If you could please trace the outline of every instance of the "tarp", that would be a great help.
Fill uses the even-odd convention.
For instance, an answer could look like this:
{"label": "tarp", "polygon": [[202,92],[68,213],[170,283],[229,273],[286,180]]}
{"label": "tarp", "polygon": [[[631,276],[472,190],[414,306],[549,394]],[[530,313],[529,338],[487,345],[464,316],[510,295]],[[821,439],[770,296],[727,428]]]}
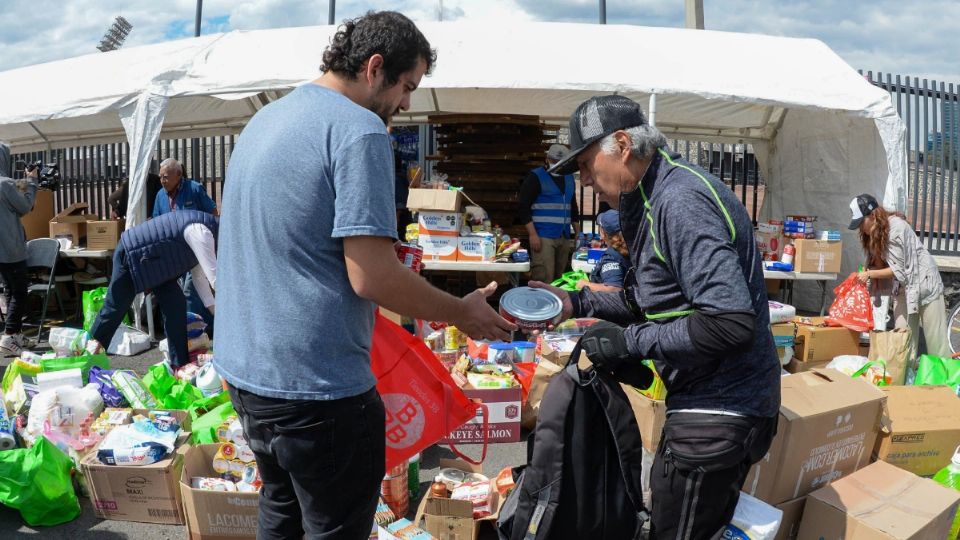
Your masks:
{"label": "tarp", "polygon": [[[668,137],[753,144],[767,186],[764,216],[781,216],[788,213],[819,215],[821,227],[846,229],[849,199],[862,192],[874,193],[889,206],[904,209],[907,194],[905,129],[886,91],[873,86],[820,41],[712,31],[631,26],[554,23],[504,23],[496,25],[460,22],[418,24],[438,53],[437,67],[412,96],[411,109],[396,120],[417,122],[436,112],[537,114],[549,122],[564,123],[579,103],[596,94],[620,93],[647,105],[650,94],[657,94],[656,124]],[[10,142],[13,152],[123,140],[147,153],[157,136],[180,137],[238,132],[256,111],[294,88],[317,77],[321,54],[335,29],[328,26],[239,31],[84,56],[0,73],[5,99],[0,102],[0,139]],[[863,259],[854,234],[845,232],[844,271],[854,268]],[[136,167],[131,198],[141,195],[145,169]],[[54,79],[64,84],[36,84]]]}

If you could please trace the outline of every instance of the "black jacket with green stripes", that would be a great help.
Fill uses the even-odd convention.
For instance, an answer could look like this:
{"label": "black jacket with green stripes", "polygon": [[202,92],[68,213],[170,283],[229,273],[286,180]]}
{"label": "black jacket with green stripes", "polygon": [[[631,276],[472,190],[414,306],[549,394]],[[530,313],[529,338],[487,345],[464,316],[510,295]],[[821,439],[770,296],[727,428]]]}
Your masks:
{"label": "black jacket with green stripes", "polygon": [[[624,292],[598,293],[585,289],[573,298],[575,315],[600,318],[628,326],[625,333],[628,348],[635,357],[653,359],[668,391],[667,410],[702,409],[726,411],[750,416],[769,417],[777,414],[780,403],[780,365],[769,328],[769,313],[760,254],[756,247],[751,218],[732,190],[717,179],[664,148],[659,150],[637,189],[620,197],[620,226],[629,249],[633,268],[626,276]],[[747,325],[731,328],[724,319],[730,316]]]}

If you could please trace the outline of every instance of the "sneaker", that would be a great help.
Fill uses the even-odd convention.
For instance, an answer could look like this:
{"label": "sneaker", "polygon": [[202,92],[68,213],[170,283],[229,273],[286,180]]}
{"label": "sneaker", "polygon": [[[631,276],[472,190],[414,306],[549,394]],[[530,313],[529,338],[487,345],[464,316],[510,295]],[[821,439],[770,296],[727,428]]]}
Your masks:
{"label": "sneaker", "polygon": [[2,353],[6,356],[19,356],[22,352],[26,343],[23,334],[4,334],[0,340],[0,353]]}

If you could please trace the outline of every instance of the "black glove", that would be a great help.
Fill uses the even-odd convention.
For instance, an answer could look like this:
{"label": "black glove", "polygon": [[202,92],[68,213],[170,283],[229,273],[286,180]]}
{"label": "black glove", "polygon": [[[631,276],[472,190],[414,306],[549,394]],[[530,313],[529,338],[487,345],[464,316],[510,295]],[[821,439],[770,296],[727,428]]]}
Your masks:
{"label": "black glove", "polygon": [[587,329],[580,342],[581,347],[595,367],[612,375],[619,381],[641,389],[648,388],[653,381],[653,375],[650,369],[641,363],[641,359],[633,358],[627,347],[623,328],[615,324],[605,321],[599,321]]}

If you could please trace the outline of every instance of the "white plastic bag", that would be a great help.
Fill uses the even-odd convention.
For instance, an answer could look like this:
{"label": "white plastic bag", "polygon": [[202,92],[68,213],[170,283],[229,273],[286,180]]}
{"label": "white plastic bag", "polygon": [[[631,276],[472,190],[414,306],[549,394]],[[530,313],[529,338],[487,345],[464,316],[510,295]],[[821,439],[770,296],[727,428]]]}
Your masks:
{"label": "white plastic bag", "polygon": [[56,354],[56,357],[62,357],[75,356],[84,354],[89,335],[86,331],[82,329],[63,327],[55,327],[50,329],[48,341],[49,344]]}
{"label": "white plastic bag", "polygon": [[776,508],[745,493],[741,492],[740,497],[732,521],[720,536],[725,540],[774,540],[782,520],[783,512]]}
{"label": "white plastic bag", "polygon": [[80,389],[63,386],[40,392],[33,398],[28,416],[27,426],[25,432],[29,441],[33,443],[43,432],[44,422],[49,421],[51,426],[71,435],[79,435],[80,425],[88,416],[96,417],[104,410],[104,403],[95,384],[89,384]]}
{"label": "white plastic bag", "polygon": [[126,325],[121,325],[118,329],[110,343],[107,352],[112,355],[131,356],[136,355],[149,349],[150,347],[150,339],[149,335]]}

